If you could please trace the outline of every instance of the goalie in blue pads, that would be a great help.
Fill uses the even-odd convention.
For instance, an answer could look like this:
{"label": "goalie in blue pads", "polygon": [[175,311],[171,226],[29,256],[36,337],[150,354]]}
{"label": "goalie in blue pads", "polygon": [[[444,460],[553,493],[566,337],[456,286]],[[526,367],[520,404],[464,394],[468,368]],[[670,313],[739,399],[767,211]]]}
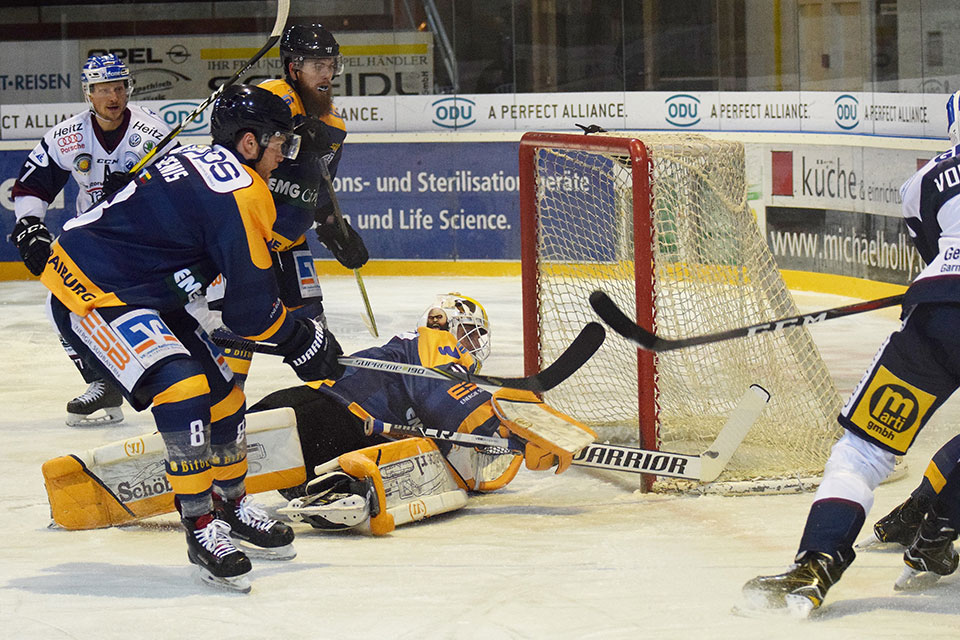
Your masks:
{"label": "goalie in blue pads", "polygon": [[[370,416],[384,422],[427,426],[480,435],[518,435],[531,442],[527,465],[531,469],[566,469],[574,452],[554,444],[554,431],[543,438],[497,415],[491,394],[473,384],[349,368],[341,378],[278,391],[264,398],[251,411],[289,406],[295,410],[308,483],[280,492],[292,502],[280,512],[321,529],[339,529],[369,524],[372,533],[383,534],[400,524],[464,506],[467,491],[493,491],[513,480],[525,456],[502,449],[492,450],[456,445],[447,441],[418,438],[392,441],[380,435],[364,436],[364,420]],[[471,298],[458,294],[443,294],[422,314],[416,330],[398,335],[381,346],[357,352],[356,356],[428,366],[460,366],[476,371],[490,352],[490,325],[483,306]],[[596,435],[562,414],[551,411],[550,420],[561,416],[562,427],[578,435],[575,441],[590,442]],[[533,405],[543,406],[532,394],[520,393]]]}

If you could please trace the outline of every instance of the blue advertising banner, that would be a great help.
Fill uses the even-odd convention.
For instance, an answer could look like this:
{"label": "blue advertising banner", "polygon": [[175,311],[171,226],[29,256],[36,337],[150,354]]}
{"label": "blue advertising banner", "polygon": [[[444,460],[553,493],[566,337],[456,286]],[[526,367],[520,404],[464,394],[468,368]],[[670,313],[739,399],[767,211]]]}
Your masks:
{"label": "blue advertising banner", "polygon": [[[519,260],[520,254],[517,142],[475,142],[350,144],[348,139],[335,184],[344,215],[361,234],[373,259],[443,260]],[[14,225],[13,205],[10,190],[28,151],[0,151],[0,232],[5,240]],[[74,215],[77,186],[70,180],[62,196],[48,212],[47,223],[56,235],[65,220]],[[0,261],[19,261],[18,252],[8,241],[0,242]],[[316,257],[329,259],[330,253],[317,243],[311,232],[308,237]]]}

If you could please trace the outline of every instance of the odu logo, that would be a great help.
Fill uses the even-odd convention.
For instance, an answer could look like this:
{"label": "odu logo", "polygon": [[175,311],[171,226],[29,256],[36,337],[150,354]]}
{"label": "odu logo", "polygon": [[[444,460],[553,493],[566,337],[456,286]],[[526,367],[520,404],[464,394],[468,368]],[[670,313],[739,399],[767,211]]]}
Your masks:
{"label": "odu logo", "polygon": [[464,128],[475,124],[474,110],[476,106],[474,101],[462,97],[454,96],[439,99],[433,102],[434,116],[432,122],[438,126],[449,129]]}
{"label": "odu logo", "polygon": [[[170,103],[159,109],[159,114],[167,125],[174,128],[180,125],[196,108],[200,104],[197,102],[186,101]],[[188,126],[183,129],[182,133],[186,134],[203,132],[207,127],[206,119],[202,111]]]}
{"label": "odu logo", "polygon": [[885,384],[876,389],[869,401],[871,417],[884,426],[895,432],[900,433],[913,426],[918,416],[919,404],[913,393],[903,386],[892,384]]}
{"label": "odu logo", "polygon": [[666,111],[666,121],[670,124],[679,127],[689,127],[698,124],[701,119],[699,113],[700,101],[697,97],[687,94],[676,94],[666,99],[665,103]]}
{"label": "odu logo", "polygon": [[835,99],[835,121],[838,126],[846,131],[854,128],[859,125],[860,120],[859,113],[859,104],[857,98],[849,94],[844,94]]}

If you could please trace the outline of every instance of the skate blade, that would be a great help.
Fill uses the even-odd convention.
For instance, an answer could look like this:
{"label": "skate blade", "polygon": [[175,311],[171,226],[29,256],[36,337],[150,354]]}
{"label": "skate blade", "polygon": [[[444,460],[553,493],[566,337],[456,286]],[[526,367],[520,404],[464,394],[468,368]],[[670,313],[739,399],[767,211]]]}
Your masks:
{"label": "skate blade", "polygon": [[105,426],[119,423],[123,421],[124,417],[121,408],[115,406],[114,408],[100,409],[88,415],[76,414],[68,413],[65,421],[67,426],[76,427],[99,426]]}
{"label": "skate blade", "polygon": [[933,572],[927,571],[919,571],[907,565],[894,584],[894,591],[919,591],[931,587],[939,580],[941,576]]}
{"label": "skate blade", "polygon": [[292,543],[279,547],[270,548],[266,547],[259,547],[233,537],[232,539],[235,547],[243,552],[248,558],[252,559],[276,561],[285,561],[294,559],[297,554],[295,549]]}
{"label": "skate blade", "polygon": [[334,528],[347,528],[359,525],[368,519],[370,515],[369,506],[367,502],[362,496],[351,494],[350,497],[344,498],[330,504],[312,506],[309,501],[299,498],[290,501],[287,506],[277,509],[277,513],[283,515],[293,522],[303,521],[305,517],[318,517],[330,523]]}
{"label": "skate blade", "polygon": [[854,546],[855,550],[868,551],[899,550],[903,550],[903,546],[895,542],[887,542],[881,541],[873,532],[870,535],[857,542]]}
{"label": "skate blade", "polygon": [[215,576],[207,570],[201,567],[197,567],[197,577],[201,583],[216,588],[228,591],[240,593],[248,593],[252,590],[252,585],[249,579],[246,575],[242,575],[233,577],[221,577]]}
{"label": "skate blade", "polygon": [[770,598],[766,593],[743,591],[743,598],[739,604],[731,608],[731,613],[740,617],[757,618],[784,618],[807,619],[815,608],[812,601],[805,597],[793,594],[784,595],[782,601],[778,598]]}

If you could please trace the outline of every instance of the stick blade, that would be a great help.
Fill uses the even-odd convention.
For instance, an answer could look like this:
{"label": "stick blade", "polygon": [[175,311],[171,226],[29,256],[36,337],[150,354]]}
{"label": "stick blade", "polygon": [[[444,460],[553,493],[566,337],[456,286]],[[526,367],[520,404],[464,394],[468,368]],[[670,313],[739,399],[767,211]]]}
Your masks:
{"label": "stick blade", "polygon": [[597,290],[590,294],[589,300],[592,307],[602,320],[618,334],[636,344],[645,350],[656,351],[658,338],[653,334],[639,326],[627,316],[605,292]]}
{"label": "stick blade", "polygon": [[580,332],[574,340],[555,361],[542,371],[531,376],[516,378],[495,377],[478,374],[459,374],[452,372],[444,375],[470,382],[530,391],[536,393],[542,393],[555,387],[568,378],[589,360],[604,342],[606,333],[602,325],[596,322],[589,322]]}
{"label": "stick blade", "polygon": [[711,482],[719,476],[750,429],[759,417],[771,397],[769,391],[754,383],[747,390],[731,413],[726,423],[711,446],[701,454],[701,482]]}

